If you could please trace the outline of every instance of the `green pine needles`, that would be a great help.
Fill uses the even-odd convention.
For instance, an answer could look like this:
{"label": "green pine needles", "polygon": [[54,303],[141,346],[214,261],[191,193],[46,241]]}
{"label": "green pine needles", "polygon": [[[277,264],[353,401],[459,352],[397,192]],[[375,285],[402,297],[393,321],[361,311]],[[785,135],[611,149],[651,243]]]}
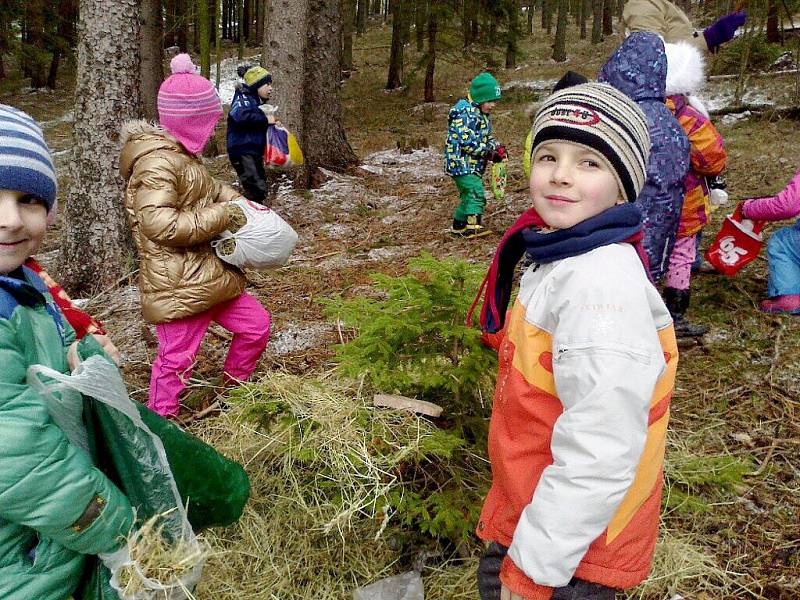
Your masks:
{"label": "green pine needles", "polygon": [[487,415],[497,367],[496,354],[481,345],[479,330],[465,326],[465,317],[486,269],[450,257],[439,261],[426,253],[409,261],[410,275],[396,277],[374,274],[373,279],[385,296],[382,300],[360,297],[347,299],[337,298],[326,302],[326,316],[340,319],[344,325],[355,331],[355,338],[336,347],[340,372],[348,377],[365,378],[375,390],[412,396],[439,403],[444,407],[446,416]]}

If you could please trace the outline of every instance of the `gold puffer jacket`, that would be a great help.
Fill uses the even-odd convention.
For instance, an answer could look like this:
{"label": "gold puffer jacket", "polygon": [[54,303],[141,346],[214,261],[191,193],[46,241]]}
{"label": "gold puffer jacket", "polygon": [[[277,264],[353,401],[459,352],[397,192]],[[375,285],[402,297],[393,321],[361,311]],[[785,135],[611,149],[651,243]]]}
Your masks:
{"label": "gold puffer jacket", "polygon": [[216,181],[197,157],[188,153],[177,140],[164,130],[145,121],[130,121],[122,127],[123,148],[120,159],[120,172],[127,185],[125,193],[125,207],[140,257],[140,273],[139,278],[142,310],[145,320],[152,323],[168,322],[200,313],[222,302],[238,297],[244,291],[245,281],[243,273],[221,261],[208,243],[228,227],[228,215],[224,203],[240,196],[235,190]]}
{"label": "gold puffer jacket", "polygon": [[624,6],[622,18],[627,33],[638,31],[648,31],[660,35],[666,43],[688,42],[703,52],[707,52],[708,48],[702,32],[696,32],[686,14],[677,6],[668,0],[628,0]]}

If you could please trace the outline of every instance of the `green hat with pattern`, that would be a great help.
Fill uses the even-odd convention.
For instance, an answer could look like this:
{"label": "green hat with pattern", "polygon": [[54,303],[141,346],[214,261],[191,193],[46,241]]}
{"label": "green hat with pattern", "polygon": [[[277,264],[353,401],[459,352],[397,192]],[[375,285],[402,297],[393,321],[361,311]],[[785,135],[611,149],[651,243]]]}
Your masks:
{"label": "green hat with pattern", "polygon": [[470,96],[473,102],[480,104],[486,102],[496,101],[501,99],[501,90],[498,82],[489,72],[483,72],[476,76],[472,81],[470,85]]}

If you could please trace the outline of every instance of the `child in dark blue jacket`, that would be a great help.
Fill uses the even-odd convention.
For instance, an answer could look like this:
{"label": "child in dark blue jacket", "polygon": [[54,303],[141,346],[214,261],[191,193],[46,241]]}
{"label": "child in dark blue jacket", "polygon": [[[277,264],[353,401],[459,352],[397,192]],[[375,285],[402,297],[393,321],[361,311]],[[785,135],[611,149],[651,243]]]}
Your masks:
{"label": "child in dark blue jacket", "polygon": [[238,85],[234,94],[227,120],[227,150],[230,161],[237,173],[243,195],[250,200],[268,206],[268,190],[263,159],[266,142],[267,128],[275,122],[275,117],[265,111],[270,106],[264,103],[269,99],[272,89],[272,76],[267,70],[259,66],[252,67],[246,65],[238,68],[237,73],[244,79],[244,83]]}

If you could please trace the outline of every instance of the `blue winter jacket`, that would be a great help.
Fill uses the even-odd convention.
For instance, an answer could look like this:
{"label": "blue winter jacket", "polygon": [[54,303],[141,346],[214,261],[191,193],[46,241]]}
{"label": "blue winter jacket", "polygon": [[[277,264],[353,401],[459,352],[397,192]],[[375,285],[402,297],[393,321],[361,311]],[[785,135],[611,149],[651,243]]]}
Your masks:
{"label": "blue winter jacket", "polygon": [[657,282],[664,276],[676,237],[684,196],[683,182],[690,165],[688,138],[677,120],[665,104],[667,61],[663,42],[657,35],[647,32],[636,32],[627,37],[602,68],[597,81],[608,83],[617,88],[636,102],[646,115],[651,139],[651,146],[645,186],[636,201],[643,215],[644,235],[643,245],[648,256],[652,280]]}
{"label": "blue winter jacket", "polygon": [[257,93],[244,84],[240,84],[236,88],[227,119],[227,136],[226,141],[227,151],[230,158],[235,158],[245,155],[252,155],[263,156],[266,143],[266,133],[268,126],[267,117],[258,107],[263,103]]}
{"label": "blue winter jacket", "polygon": [[498,144],[493,134],[488,115],[481,112],[477,104],[467,99],[460,99],[451,109],[448,116],[448,131],[445,147],[445,160],[444,168],[446,173],[451,176],[460,176],[472,174],[483,175],[485,170],[489,154],[497,148]]}

